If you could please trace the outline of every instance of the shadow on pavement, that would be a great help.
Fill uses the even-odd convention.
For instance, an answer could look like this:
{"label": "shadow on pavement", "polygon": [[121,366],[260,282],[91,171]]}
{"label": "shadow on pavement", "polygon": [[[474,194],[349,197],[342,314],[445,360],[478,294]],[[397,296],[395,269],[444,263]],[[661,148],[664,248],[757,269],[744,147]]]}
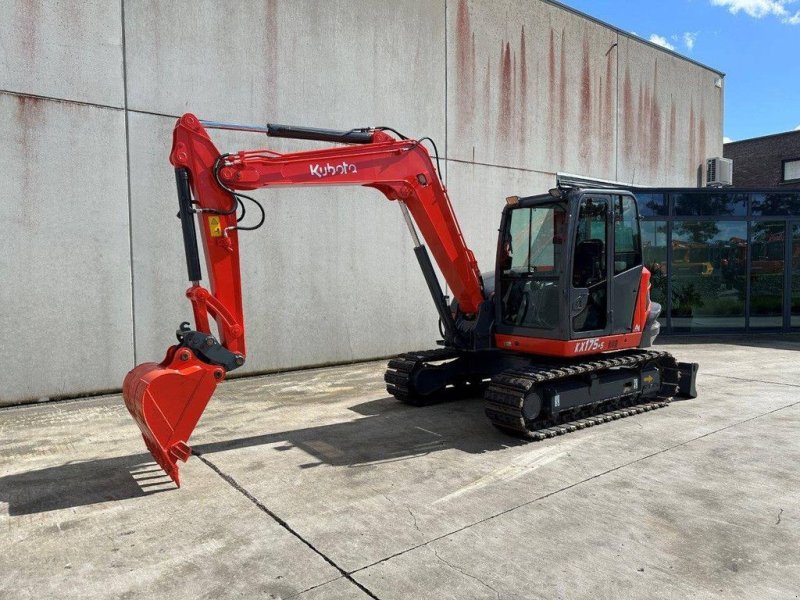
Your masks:
{"label": "shadow on pavement", "polygon": [[469,453],[480,453],[528,443],[503,433],[491,426],[483,415],[483,398],[474,398],[419,408],[403,405],[391,396],[354,406],[349,409],[365,416],[359,419],[321,426],[232,439],[218,442],[195,444],[193,448],[196,454],[210,454],[262,445],[277,444],[276,450],[288,450],[295,447],[302,449],[317,460],[300,466],[308,468],[324,464],[335,466],[350,466],[406,459],[443,450],[454,449]]}
{"label": "shadow on pavement", "polygon": [[175,488],[171,481],[151,458],[149,454],[143,454],[76,462],[0,477],[0,502],[8,503],[9,515],[13,516],[38,513],[73,507],[145,496]]}
{"label": "shadow on pavement", "polygon": [[[489,424],[483,414],[483,399],[474,398],[419,408],[403,405],[393,398],[383,398],[354,406],[349,409],[364,416],[354,420],[319,426],[193,445],[194,452],[201,455],[271,444],[279,451],[299,447],[315,459],[300,468],[309,468],[321,465],[347,466],[407,459],[448,449],[456,449],[470,454],[497,450],[526,443],[498,431]],[[176,488],[146,453],[135,455],[76,462],[0,477],[0,502],[8,503],[10,515],[32,514],[73,507],[144,496]]]}

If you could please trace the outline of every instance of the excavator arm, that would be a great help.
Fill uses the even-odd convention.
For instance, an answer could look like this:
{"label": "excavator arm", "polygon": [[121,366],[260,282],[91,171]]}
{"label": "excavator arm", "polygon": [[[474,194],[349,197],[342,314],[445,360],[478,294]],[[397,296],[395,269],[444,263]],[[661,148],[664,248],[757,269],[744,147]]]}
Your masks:
{"label": "excavator arm", "polygon": [[[336,131],[274,125],[264,127],[204,122],[187,113],[175,125],[170,161],[175,168],[181,222],[190,286],[186,293],[192,305],[195,329],[184,323],[177,332],[178,344],[170,347],[162,363],[142,363],[127,374],[122,393],[153,457],[179,486],[178,460],[187,460],[191,452],[187,442],[219,381],[230,371],[244,364],[246,353],[238,238],[240,231],[259,227],[241,225],[237,217],[239,203],[252,201],[264,218],[263,207],[242,192],[269,187],[355,185],[376,188],[388,199],[399,202],[415,244],[414,249],[440,317],[446,345],[468,347],[475,344],[470,327],[485,310],[481,275],[472,251],[467,247],[446,191],[425,147],[418,140],[398,139],[380,129]],[[243,151],[222,155],[216,148],[206,131],[213,128],[262,132],[270,136],[349,144],[322,149],[281,154],[270,150]],[[419,240],[414,225],[419,229],[459,306],[458,319],[450,312],[425,247]],[[196,222],[199,226],[209,285],[203,288]],[[217,323],[218,339],[211,333],[210,318]]]}

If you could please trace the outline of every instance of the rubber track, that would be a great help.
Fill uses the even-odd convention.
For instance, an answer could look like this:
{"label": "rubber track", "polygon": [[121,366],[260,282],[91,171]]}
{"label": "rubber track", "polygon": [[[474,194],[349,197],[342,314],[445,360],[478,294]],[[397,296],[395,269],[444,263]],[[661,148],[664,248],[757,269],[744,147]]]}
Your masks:
{"label": "rubber track", "polygon": [[453,359],[460,355],[456,350],[449,348],[440,348],[432,350],[404,353],[389,361],[387,370],[384,375],[387,392],[406,403],[418,406],[422,406],[440,401],[437,397],[428,398],[416,395],[411,386],[410,380],[413,372],[419,366],[425,363]]}
{"label": "rubber track", "polygon": [[[569,365],[544,365],[508,370],[494,377],[484,395],[486,402],[485,412],[490,421],[500,429],[538,441],[621,418],[667,406],[678,389],[678,372],[676,360],[668,353],[660,351],[633,351],[616,354],[608,358]],[[661,363],[661,388],[656,399],[647,398],[641,401],[636,397],[625,397],[609,398],[592,407],[603,413],[555,424],[542,421],[527,423],[523,415],[524,398],[537,385],[566,378],[605,370],[617,367],[634,367],[644,365],[654,361]],[[619,401],[624,402],[628,406],[618,408]]]}

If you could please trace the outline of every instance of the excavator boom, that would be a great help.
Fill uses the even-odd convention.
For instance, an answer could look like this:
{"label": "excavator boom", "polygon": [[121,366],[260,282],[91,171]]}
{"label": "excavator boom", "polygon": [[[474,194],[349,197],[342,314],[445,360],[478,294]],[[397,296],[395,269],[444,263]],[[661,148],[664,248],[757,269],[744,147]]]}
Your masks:
{"label": "excavator boom", "polygon": [[[337,131],[275,125],[263,127],[199,121],[193,114],[182,115],[175,126],[170,161],[175,168],[188,277],[191,284],[186,293],[192,305],[195,328],[185,322],[177,332],[178,344],[170,347],[162,363],[143,363],[128,373],[123,386],[123,397],[153,456],[172,479],[179,485],[178,462],[190,456],[189,438],[219,381],[230,371],[244,364],[246,356],[245,333],[239,260],[238,231],[253,229],[237,222],[238,203],[251,200],[243,191],[282,186],[358,185],[378,189],[387,199],[399,202],[415,242],[415,251],[444,328],[446,344],[464,344],[469,331],[451,315],[425,248],[418,240],[414,226],[418,227],[457,303],[461,315],[474,319],[484,304],[483,284],[475,257],[465,242],[446,191],[424,145],[418,140],[396,138],[380,128]],[[261,132],[271,136],[347,144],[323,149],[283,154],[265,149],[221,155],[209,137],[207,127]],[[199,227],[209,286],[203,288],[196,223]],[[210,318],[217,322],[218,339],[211,334]]]}

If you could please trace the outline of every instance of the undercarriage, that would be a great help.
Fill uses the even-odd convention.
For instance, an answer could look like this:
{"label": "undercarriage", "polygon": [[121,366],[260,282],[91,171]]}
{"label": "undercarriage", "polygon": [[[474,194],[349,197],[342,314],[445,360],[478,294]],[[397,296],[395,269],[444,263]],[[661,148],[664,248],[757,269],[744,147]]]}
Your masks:
{"label": "undercarriage", "polygon": [[697,370],[697,363],[679,363],[667,352],[651,350],[632,350],[584,358],[560,359],[525,355],[494,350],[466,352],[447,348],[401,354],[390,361],[384,377],[388,392],[405,403],[419,407],[483,394],[486,415],[492,424],[505,432],[535,440],[541,440],[605,422],[664,407],[675,397],[695,397],[694,381]]}

